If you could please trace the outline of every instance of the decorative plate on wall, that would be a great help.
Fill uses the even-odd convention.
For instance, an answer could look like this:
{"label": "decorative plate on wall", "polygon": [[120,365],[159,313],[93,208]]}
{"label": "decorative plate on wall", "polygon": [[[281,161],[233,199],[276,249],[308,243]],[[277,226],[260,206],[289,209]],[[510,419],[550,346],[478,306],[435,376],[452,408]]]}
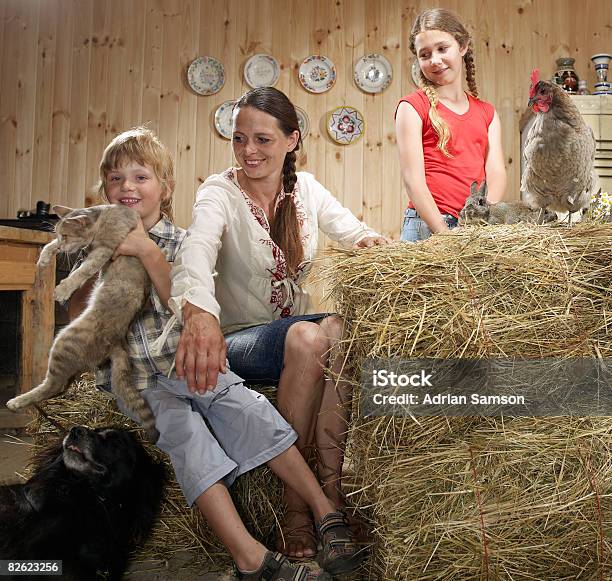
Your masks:
{"label": "decorative plate on wall", "polygon": [[244,67],[244,77],[247,84],[253,88],[264,87],[273,87],[277,82],[280,75],[280,67],[277,61],[271,55],[263,54],[256,54],[247,60]]}
{"label": "decorative plate on wall", "polygon": [[354,81],[359,88],[368,93],[379,93],[388,87],[392,79],[392,67],[389,61],[382,55],[374,53],[360,58],[355,65],[354,70]]}
{"label": "decorative plate on wall", "polygon": [[235,101],[231,100],[227,100],[220,105],[215,112],[214,121],[215,128],[222,137],[229,140],[232,136],[232,114]]}
{"label": "decorative plate on wall", "polygon": [[299,126],[302,140],[306,138],[309,133],[310,129],[310,125],[308,116],[306,112],[302,109],[298,107],[295,107],[298,119]]}
{"label": "decorative plate on wall", "polygon": [[302,63],[299,69],[299,81],[305,89],[313,93],[322,93],[330,89],[334,84],[336,80],[336,70],[333,62],[324,56],[312,55],[305,59]]}
{"label": "decorative plate on wall", "polygon": [[419,86],[420,78],[420,67],[417,59],[415,59],[412,64],[411,70],[411,74],[413,82],[417,87]]}
{"label": "decorative plate on wall", "polygon": [[363,116],[356,108],[344,105],[328,113],[327,130],[331,138],[338,143],[344,145],[356,142],[363,134],[365,129],[365,124]]}
{"label": "decorative plate on wall", "polygon": [[211,95],[218,92],[223,86],[225,82],[225,75],[224,68],[221,62],[211,56],[197,57],[189,66],[187,73],[188,82],[191,88],[197,93],[203,95]]}

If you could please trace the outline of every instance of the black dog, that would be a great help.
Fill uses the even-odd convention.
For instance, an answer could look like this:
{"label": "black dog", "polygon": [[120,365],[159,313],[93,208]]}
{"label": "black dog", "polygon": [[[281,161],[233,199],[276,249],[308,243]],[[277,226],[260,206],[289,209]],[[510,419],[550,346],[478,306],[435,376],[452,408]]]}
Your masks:
{"label": "black dog", "polygon": [[[122,429],[101,428],[94,430],[79,426],[73,427],[63,441],[44,450],[35,461],[35,473],[26,483],[0,487],[0,559],[30,560],[37,559],[62,559],[64,579],[87,581],[102,577],[108,580],[119,580],[126,569],[130,552],[149,535],[160,508],[165,480],[165,471],[161,463],[154,461],[132,434]],[[15,580],[26,579],[16,575]]]}

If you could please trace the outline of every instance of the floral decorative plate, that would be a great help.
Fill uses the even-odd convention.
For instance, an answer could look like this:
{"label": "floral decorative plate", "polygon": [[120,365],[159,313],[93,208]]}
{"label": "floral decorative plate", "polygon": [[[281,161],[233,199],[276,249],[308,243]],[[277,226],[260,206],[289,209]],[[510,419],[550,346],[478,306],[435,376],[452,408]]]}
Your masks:
{"label": "floral decorative plate", "polygon": [[333,62],[324,56],[312,55],[305,59],[302,63],[299,69],[299,80],[303,87],[310,92],[315,93],[322,93],[330,89],[334,84],[336,80],[336,70]]}
{"label": "floral decorative plate", "polygon": [[354,81],[359,88],[368,93],[379,93],[388,87],[392,79],[392,67],[389,61],[382,55],[374,53],[360,58],[355,65],[354,70]]}
{"label": "floral decorative plate", "polygon": [[277,61],[271,55],[263,54],[256,54],[247,60],[244,67],[244,77],[247,84],[253,88],[274,86],[278,81],[280,74],[280,67]]}
{"label": "floral decorative plate", "polygon": [[221,62],[211,56],[197,57],[189,66],[187,73],[188,82],[191,88],[197,93],[203,95],[211,95],[218,92],[223,86],[225,82],[225,75],[224,68]]}
{"label": "floral decorative plate", "polygon": [[419,86],[420,78],[420,67],[416,58],[412,63],[411,74],[413,82],[417,87]]}
{"label": "floral decorative plate", "polygon": [[215,128],[222,137],[229,140],[232,136],[232,114],[235,101],[231,100],[227,100],[220,105],[215,112],[214,121]]}
{"label": "floral decorative plate", "polygon": [[362,114],[356,108],[344,105],[334,110],[328,115],[327,130],[331,138],[339,144],[346,145],[355,142],[363,135],[365,127],[365,122]]}
{"label": "floral decorative plate", "polygon": [[302,140],[306,138],[309,133],[310,129],[310,124],[308,116],[306,112],[302,109],[298,107],[295,107],[298,119],[299,126]]}

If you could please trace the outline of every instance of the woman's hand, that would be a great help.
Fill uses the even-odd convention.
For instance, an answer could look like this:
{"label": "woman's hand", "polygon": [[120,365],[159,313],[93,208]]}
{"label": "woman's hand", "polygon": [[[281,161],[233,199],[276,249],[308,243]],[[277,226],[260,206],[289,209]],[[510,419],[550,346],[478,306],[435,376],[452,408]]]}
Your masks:
{"label": "woman's hand", "polygon": [[383,236],[369,236],[362,239],[355,244],[355,248],[369,248],[373,246],[377,246],[389,244],[390,240]]}
{"label": "woman's hand", "polygon": [[139,216],[137,226],[131,231],[116,249],[111,259],[114,260],[120,255],[133,256],[140,258],[147,255],[153,248],[153,246],[157,248],[157,244],[149,238],[148,234],[144,228],[142,221]]}
{"label": "woman's hand", "polygon": [[216,387],[219,372],[226,373],[226,356],[227,346],[218,321],[213,315],[187,302],[184,306],[182,311],[184,323],[180,338],[176,355],[176,371],[179,378],[186,378],[189,390],[193,393],[197,390],[201,394]]}

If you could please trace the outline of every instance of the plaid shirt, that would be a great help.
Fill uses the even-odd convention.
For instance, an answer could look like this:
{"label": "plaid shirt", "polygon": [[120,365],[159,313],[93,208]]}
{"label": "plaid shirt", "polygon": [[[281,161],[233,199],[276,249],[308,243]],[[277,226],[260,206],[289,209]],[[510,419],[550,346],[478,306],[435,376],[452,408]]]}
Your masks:
{"label": "plaid shirt", "polygon": [[[151,285],[150,297],[131,325],[126,338],[128,347],[128,352],[132,368],[132,384],[139,389],[145,389],[154,386],[154,376],[159,373],[167,375],[172,368],[177,348],[181,330],[180,324],[176,322],[169,334],[159,355],[151,355],[151,345],[161,334],[166,324],[171,317],[173,312],[164,307],[153,285]],[[185,230],[176,226],[163,217],[149,232],[149,236],[161,249],[167,261],[173,263],[185,235]],[[110,362],[106,361],[96,372],[96,386],[107,391],[111,391],[111,371]]]}

